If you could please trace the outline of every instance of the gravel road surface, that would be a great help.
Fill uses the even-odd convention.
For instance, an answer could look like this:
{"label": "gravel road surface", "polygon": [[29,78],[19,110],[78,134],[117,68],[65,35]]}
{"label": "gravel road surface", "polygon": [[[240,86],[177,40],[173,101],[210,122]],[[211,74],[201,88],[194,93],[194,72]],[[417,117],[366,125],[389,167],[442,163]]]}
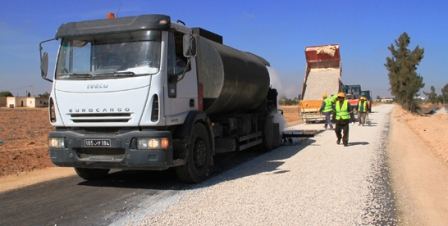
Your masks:
{"label": "gravel road surface", "polygon": [[[86,182],[76,177],[72,177],[46,182],[21,189],[0,194],[0,225],[193,225],[345,225],[374,224],[391,225],[395,224],[395,214],[393,197],[389,185],[388,170],[385,164],[385,143],[388,131],[389,114],[393,106],[384,105],[376,108],[377,112],[370,115],[372,126],[360,127],[351,124],[350,147],[336,145],[334,131],[326,131],[313,138],[293,144],[262,154],[253,151],[237,153],[223,156],[217,161],[218,171],[217,175],[203,183],[192,186],[179,183],[171,172],[115,172],[107,179],[96,182]],[[301,125],[299,129],[320,129],[321,125]]]}
{"label": "gravel road surface", "polygon": [[[393,105],[383,105],[375,108],[376,113],[370,115],[371,126],[350,125],[350,146],[336,145],[335,132],[328,130],[299,145],[282,147],[251,160],[215,177],[185,194],[179,201],[160,214],[149,214],[143,223],[138,219],[126,223],[148,225],[373,225],[396,225],[394,201],[389,183],[388,170],[385,161],[385,150],[389,125],[389,116]],[[323,126],[319,124],[306,127],[314,128]]]}

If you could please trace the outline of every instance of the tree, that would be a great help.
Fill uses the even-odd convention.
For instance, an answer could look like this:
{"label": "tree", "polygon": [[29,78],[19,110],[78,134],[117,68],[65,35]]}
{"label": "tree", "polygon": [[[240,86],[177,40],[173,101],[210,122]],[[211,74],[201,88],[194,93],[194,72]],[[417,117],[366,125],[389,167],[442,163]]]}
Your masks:
{"label": "tree", "polygon": [[13,94],[9,91],[0,91],[0,97],[13,97]]}
{"label": "tree", "polygon": [[299,100],[297,99],[299,98],[295,98],[291,99],[283,96],[283,97],[280,98],[279,103],[281,105],[297,105]]}
{"label": "tree", "polygon": [[428,101],[432,103],[432,104],[436,104],[438,101],[438,96],[435,90],[435,87],[433,86],[430,87],[430,91],[429,93],[423,92],[428,98]]}
{"label": "tree", "polygon": [[415,112],[417,105],[415,100],[415,96],[424,85],[423,78],[417,72],[417,68],[424,55],[424,49],[418,46],[412,51],[408,48],[410,41],[410,36],[404,31],[395,42],[395,45],[391,44],[388,48],[390,51],[392,56],[386,58],[386,62],[385,67],[387,68],[391,92],[395,97],[398,103],[408,110],[408,111]]}
{"label": "tree", "polygon": [[448,103],[448,84],[446,84],[441,90],[441,94],[443,102],[444,103],[446,103],[444,104]]}
{"label": "tree", "polygon": [[437,98],[438,103],[443,103],[441,104],[445,103],[444,100],[443,95],[438,95]]}
{"label": "tree", "polygon": [[50,92],[49,94],[46,90],[44,93],[37,95],[42,98],[47,98],[48,99],[50,95]]}

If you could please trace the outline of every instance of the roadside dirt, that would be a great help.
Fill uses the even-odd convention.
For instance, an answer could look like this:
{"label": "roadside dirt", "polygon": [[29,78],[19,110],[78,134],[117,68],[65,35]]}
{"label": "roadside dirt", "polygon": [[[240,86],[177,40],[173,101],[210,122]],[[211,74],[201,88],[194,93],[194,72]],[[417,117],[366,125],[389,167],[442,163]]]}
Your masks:
{"label": "roadside dirt", "polygon": [[399,220],[400,224],[405,225],[448,225],[448,180],[448,166],[447,162],[448,152],[448,140],[446,128],[448,128],[448,120],[446,112],[443,114],[437,114],[430,116],[417,116],[406,112],[399,107],[395,107],[391,120],[391,130],[389,139],[389,161],[391,168],[391,172],[393,188],[397,199]]}
{"label": "roadside dirt", "polygon": [[283,114],[287,123],[287,126],[291,126],[296,125],[302,122],[302,121],[299,114],[299,109],[298,105],[284,105],[280,106],[280,109],[283,110]]}
{"label": "roadside dirt", "polygon": [[0,176],[10,175],[48,167],[52,165],[48,155],[47,142],[47,137],[48,133],[51,129],[51,126],[48,121],[48,112],[46,108],[40,109],[16,109],[0,108],[0,166]]}
{"label": "roadside dirt", "polygon": [[63,167],[49,167],[42,169],[38,169],[28,172],[21,172],[16,174],[5,176],[0,177],[0,193],[9,191],[42,182],[61,178],[75,175],[75,171],[71,168]]}
{"label": "roadside dirt", "polygon": [[415,115],[401,110],[397,112],[400,119],[405,121],[412,130],[415,133],[419,136],[434,154],[440,158],[448,165],[448,114],[442,110],[432,115],[425,116],[421,116]]}

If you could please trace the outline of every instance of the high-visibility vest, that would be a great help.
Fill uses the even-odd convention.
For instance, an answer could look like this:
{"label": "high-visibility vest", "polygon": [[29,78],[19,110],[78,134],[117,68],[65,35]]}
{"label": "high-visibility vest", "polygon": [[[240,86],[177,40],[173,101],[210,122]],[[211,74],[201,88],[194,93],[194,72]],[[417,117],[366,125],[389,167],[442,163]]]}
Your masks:
{"label": "high-visibility vest", "polygon": [[346,100],[343,101],[342,106],[341,105],[339,100],[337,101],[336,102],[336,107],[335,105],[336,115],[336,120],[348,120],[350,119],[350,115],[348,111],[348,101]]}
{"label": "high-visibility vest", "polygon": [[335,94],[331,96],[331,99],[334,103],[337,99],[337,95]]}
{"label": "high-visibility vest", "polygon": [[327,97],[324,101],[325,105],[323,111],[324,112],[331,112],[333,111],[332,106],[333,102],[331,98],[332,97]]}
{"label": "high-visibility vest", "polygon": [[358,112],[367,112],[367,101],[361,101],[358,105]]}

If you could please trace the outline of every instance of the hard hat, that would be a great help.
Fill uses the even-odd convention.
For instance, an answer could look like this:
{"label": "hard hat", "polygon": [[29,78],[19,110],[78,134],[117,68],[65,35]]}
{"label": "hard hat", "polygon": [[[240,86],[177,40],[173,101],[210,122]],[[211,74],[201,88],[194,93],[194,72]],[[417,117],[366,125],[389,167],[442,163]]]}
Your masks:
{"label": "hard hat", "polygon": [[359,99],[363,100],[366,100],[366,97],[363,96]]}
{"label": "hard hat", "polygon": [[328,96],[327,93],[325,93],[321,96],[324,98],[326,98]]}
{"label": "hard hat", "polygon": [[344,97],[345,99],[345,93],[344,92],[340,92],[336,95],[339,97]]}

